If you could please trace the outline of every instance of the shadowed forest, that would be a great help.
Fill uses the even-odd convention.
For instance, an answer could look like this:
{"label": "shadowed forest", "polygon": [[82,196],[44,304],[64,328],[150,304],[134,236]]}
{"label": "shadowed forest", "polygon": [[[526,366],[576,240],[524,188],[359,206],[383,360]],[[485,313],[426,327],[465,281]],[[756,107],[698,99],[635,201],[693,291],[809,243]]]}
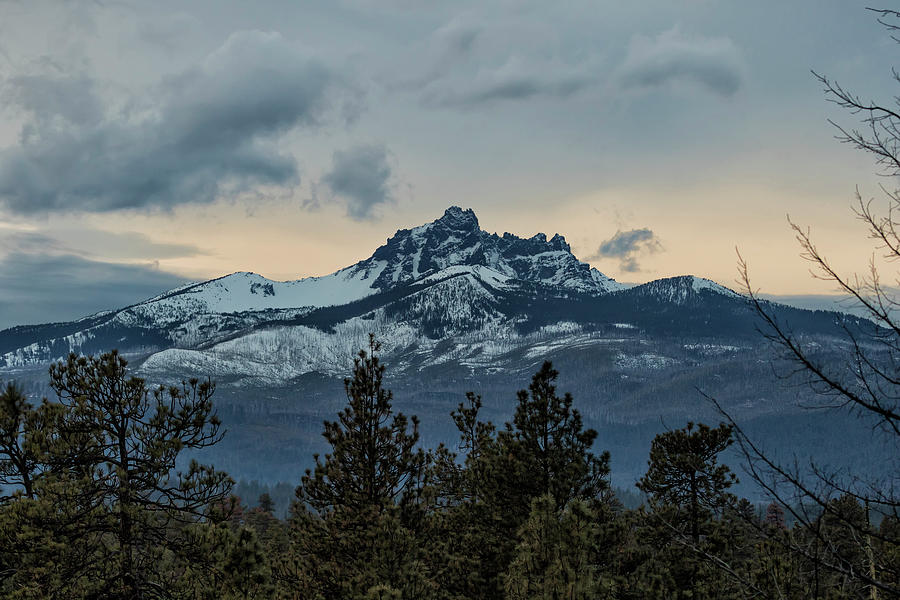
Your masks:
{"label": "shadowed forest", "polygon": [[[353,376],[345,381],[347,404],[334,421],[325,421],[323,434],[331,448],[299,482],[286,520],[276,517],[272,497],[263,493],[250,507],[234,494],[230,477],[193,460],[184,469],[178,456],[186,452],[202,458],[202,449],[221,441],[224,432],[211,403],[215,385],[196,381],[150,390],[144,380],[129,375],[126,361],[115,352],[96,357],[72,356],[50,368],[50,384],[59,401],[31,405],[13,382],[0,395],[0,482],[15,490],[0,503],[0,587],[4,597],[25,598],[710,598],[895,598],[900,590],[900,521],[889,489],[849,485],[818,470],[811,479],[767,460],[728,418],[716,427],[693,423],[658,435],[649,449],[648,470],[636,485],[647,500],[637,509],[626,509],[609,486],[609,454],[595,450],[597,433],[585,428],[572,396],[556,392],[557,373],[547,361],[520,393],[509,421],[499,426],[479,419],[480,397],[470,392],[450,416],[460,433],[457,447],[421,448],[416,417],[393,412],[375,339],[355,358]],[[717,457],[737,440],[754,475],[773,497],[768,506],[757,506],[728,492],[737,477]],[[785,483],[795,489],[790,497],[778,486]]]}

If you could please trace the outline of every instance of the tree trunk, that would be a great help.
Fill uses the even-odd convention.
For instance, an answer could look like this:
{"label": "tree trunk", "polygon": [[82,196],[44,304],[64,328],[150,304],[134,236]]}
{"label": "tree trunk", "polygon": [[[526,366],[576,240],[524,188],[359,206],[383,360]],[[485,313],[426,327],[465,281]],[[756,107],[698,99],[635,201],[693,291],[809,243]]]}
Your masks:
{"label": "tree trunk", "polygon": [[699,516],[698,493],[696,477],[696,473],[694,470],[691,474],[690,488],[691,490],[691,530],[692,540],[695,546],[699,544]]}
{"label": "tree trunk", "polygon": [[133,526],[131,516],[131,506],[132,502],[129,477],[129,460],[127,446],[127,431],[122,429],[119,433],[118,445],[120,468],[119,479],[119,492],[118,496],[119,506],[119,549],[121,556],[120,565],[122,581],[122,597],[127,598],[138,598],[137,582],[134,570],[133,555]]}

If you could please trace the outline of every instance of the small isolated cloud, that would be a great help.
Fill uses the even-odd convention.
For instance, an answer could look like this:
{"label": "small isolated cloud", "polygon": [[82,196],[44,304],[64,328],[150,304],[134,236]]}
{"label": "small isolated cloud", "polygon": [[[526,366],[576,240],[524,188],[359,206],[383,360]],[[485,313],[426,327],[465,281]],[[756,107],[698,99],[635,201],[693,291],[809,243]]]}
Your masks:
{"label": "small isolated cloud", "polygon": [[374,217],[374,211],[378,206],[394,201],[392,178],[391,154],[384,145],[373,144],[357,146],[344,151],[334,152],[331,170],[322,177],[320,182],[328,187],[333,195],[346,203],[347,215],[356,220],[366,220]]}
{"label": "small isolated cloud", "polygon": [[11,78],[0,90],[8,105],[18,106],[27,118],[17,145],[0,150],[0,206],[21,215],[52,212],[99,212],[126,209],[168,209],[184,203],[208,203],[228,194],[239,194],[262,185],[288,191],[300,182],[296,160],[277,148],[280,136],[297,127],[316,125],[333,104],[356,93],[329,68],[275,33],[248,31],[235,33],[197,66],[163,80],[141,97],[133,96],[116,108],[99,95],[95,82],[85,78],[61,79],[55,74]]}
{"label": "small isolated cloud", "polygon": [[653,231],[647,228],[643,228],[626,231],[617,231],[613,237],[601,243],[597,251],[589,260],[598,260],[604,258],[613,258],[620,260],[620,269],[625,272],[636,272],[640,270],[638,262],[639,257],[661,251],[662,246]]}
{"label": "small isolated cloud", "polygon": [[70,320],[103,310],[124,307],[185,283],[183,278],[157,269],[150,265],[116,264],[90,260],[72,255],[13,253],[0,259],[0,329],[22,324],[32,324]]}
{"label": "small isolated cloud", "polygon": [[738,49],[729,38],[707,38],[686,36],[676,27],[653,38],[639,35],[633,37],[625,60],[620,70],[621,83],[625,88],[642,89],[663,87],[671,85],[692,85],[723,96],[733,96],[741,86],[742,63]]}

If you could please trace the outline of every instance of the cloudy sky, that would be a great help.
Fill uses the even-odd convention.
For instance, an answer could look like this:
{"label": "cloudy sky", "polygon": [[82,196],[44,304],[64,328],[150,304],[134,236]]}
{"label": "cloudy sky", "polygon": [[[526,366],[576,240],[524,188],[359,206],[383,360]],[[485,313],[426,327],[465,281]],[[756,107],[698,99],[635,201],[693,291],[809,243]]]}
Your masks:
{"label": "cloudy sky", "polygon": [[894,182],[878,176],[871,158],[835,141],[829,118],[851,126],[856,118],[827,103],[810,69],[829,75],[867,99],[889,101],[897,91],[890,74],[899,48],[861,2],[842,0],[727,2],[716,0],[579,1],[268,0],[260,1],[0,0],[0,326],[67,319],[140,300],[181,283],[248,269],[279,280],[326,274],[366,257],[397,229],[436,219],[450,204],[474,208],[485,230],[525,235],[563,233],[578,256],[619,281],[636,282],[692,272],[734,286],[737,247],[748,260],[756,286],[772,294],[826,294],[833,288],[810,278],[785,217],[809,227],[823,252],[845,273],[864,268],[874,249],[849,209],[857,186],[864,197],[880,197],[879,186]]}

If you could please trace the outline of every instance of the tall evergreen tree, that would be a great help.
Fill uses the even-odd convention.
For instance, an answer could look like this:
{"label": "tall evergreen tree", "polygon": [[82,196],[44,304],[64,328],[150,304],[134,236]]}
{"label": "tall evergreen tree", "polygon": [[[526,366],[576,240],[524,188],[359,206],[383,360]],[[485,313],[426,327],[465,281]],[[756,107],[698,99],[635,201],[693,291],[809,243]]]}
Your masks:
{"label": "tall evergreen tree", "polygon": [[528,389],[519,391],[514,419],[496,434],[492,424],[479,421],[480,397],[469,393],[467,405],[461,404],[452,415],[460,432],[460,448],[467,453],[461,470],[454,455],[446,456],[436,464],[445,466],[439,479],[450,508],[444,516],[446,532],[445,544],[459,584],[449,584],[462,597],[499,598],[504,596],[503,577],[515,556],[520,529],[530,513],[533,500],[544,495],[551,499],[555,512],[560,513],[573,501],[583,501],[593,508],[606,498],[608,491],[609,454],[605,452],[598,456],[590,450],[597,435],[596,431],[584,428],[580,413],[574,408],[571,395],[557,396],[555,384],[558,373],[547,361],[534,376]]}
{"label": "tall evergreen tree", "polygon": [[274,513],[274,502],[269,493],[265,492],[260,495],[258,499],[258,507],[262,512],[270,514],[270,515]]}
{"label": "tall evergreen tree", "polygon": [[457,446],[463,453],[463,459],[442,444],[433,452],[429,478],[437,495],[432,502],[435,509],[427,520],[428,534],[426,548],[436,581],[448,598],[471,599],[493,599],[504,597],[500,579],[509,561],[508,551],[514,534],[502,519],[497,509],[504,488],[499,482],[504,479],[506,465],[500,459],[494,424],[478,419],[483,400],[470,391],[465,398],[451,414],[460,436]]}
{"label": "tall evergreen tree", "polygon": [[548,360],[533,377],[528,390],[520,390],[517,395],[518,402],[512,424],[507,424],[499,439],[504,451],[514,459],[519,482],[514,483],[517,493],[524,502],[526,514],[531,500],[544,494],[550,494],[559,510],[572,500],[596,500],[608,492],[609,454],[605,452],[598,456],[590,452],[597,435],[594,429],[584,429],[582,418],[578,410],[573,408],[573,398],[568,392],[562,397],[557,396],[555,382],[559,375]]}
{"label": "tall evergreen tree", "polygon": [[9,382],[0,394],[0,486],[11,488],[20,488],[26,497],[34,498],[34,479],[37,475],[40,464],[40,457],[38,449],[31,439],[37,427],[38,413],[27,400],[21,388],[13,382]]}
{"label": "tall evergreen tree", "polygon": [[[13,528],[13,534],[0,540],[1,550],[11,552],[17,566],[16,585],[38,589],[41,597],[141,598],[165,592],[167,575],[160,570],[172,560],[189,561],[197,557],[181,532],[204,517],[207,506],[226,497],[232,483],[226,475],[192,461],[186,472],[176,472],[178,456],[185,450],[200,449],[220,441],[222,433],[211,403],[213,384],[194,381],[178,386],[150,391],[143,380],[128,374],[127,361],[114,351],[98,357],[71,356],[50,368],[50,386],[59,397],[56,403],[45,402],[37,409],[30,409],[18,399],[3,404],[23,407],[26,414],[19,438],[24,449],[33,455],[31,496],[15,498],[3,508],[3,528]],[[15,456],[14,444],[6,443],[0,450],[8,465]],[[4,419],[3,427],[16,423],[15,419]]]}
{"label": "tall evergreen tree", "polygon": [[67,411],[63,427],[67,430],[88,432],[93,443],[88,452],[76,458],[78,465],[91,473],[91,493],[98,495],[109,510],[104,529],[116,542],[110,556],[109,597],[139,598],[155,587],[154,565],[158,559],[158,551],[170,546],[171,527],[177,523],[190,523],[203,514],[209,505],[226,497],[233,483],[227,475],[192,461],[187,471],[175,473],[178,457],[183,451],[205,448],[221,440],[220,422],[214,413],[211,400],[215,387],[209,382],[191,381],[180,386],[160,387],[151,393],[143,379],[129,375],[126,360],[114,351],[98,357],[79,357],[73,354],[50,368],[50,385]]}
{"label": "tall evergreen tree", "polygon": [[651,503],[656,506],[671,506],[686,512],[686,517],[681,519],[687,522],[692,542],[696,545],[700,540],[700,526],[709,510],[715,511],[724,507],[727,502],[726,491],[737,479],[727,466],[718,464],[718,455],[732,444],[732,427],[723,423],[715,429],[701,423],[694,430],[694,423],[689,422],[685,428],[661,433],[652,441],[648,470],[636,486],[650,496]]}
{"label": "tall evergreen tree", "polygon": [[[675,598],[719,598],[722,588],[718,566],[705,559],[712,551],[726,552],[726,548],[711,535],[716,529],[709,518],[715,514],[721,514],[733,501],[727,490],[736,479],[727,466],[718,464],[718,455],[731,444],[731,427],[723,424],[714,429],[700,423],[696,428],[690,421],[685,428],[661,433],[652,441],[648,471],[637,483],[637,487],[648,494],[651,511],[646,517],[645,527],[656,538],[647,563],[639,568],[645,581],[655,581],[655,593]],[[730,554],[736,548],[729,546],[727,550]]]}
{"label": "tall evergreen tree", "polygon": [[323,515],[338,509],[378,510],[399,502],[414,500],[424,473],[425,453],[416,447],[419,439],[418,420],[414,415],[410,420],[401,413],[393,414],[391,406],[392,392],[383,387],[384,368],[377,355],[381,344],[370,334],[368,351],[362,350],[354,360],[353,377],[344,381],[349,404],[338,414],[338,421],[326,421],[323,435],[331,448],[322,461],[317,455],[315,469],[307,471],[297,492],[298,500]]}
{"label": "tall evergreen tree", "polygon": [[569,503],[565,509],[559,511],[551,494],[546,494],[534,500],[528,518],[519,532],[515,556],[504,578],[505,595],[508,600],[582,600],[614,597],[614,585],[602,568],[611,549],[604,543],[608,541],[603,534],[604,520],[588,503],[578,500]]}
{"label": "tall evergreen tree", "polygon": [[377,355],[381,345],[370,334],[368,350],[362,350],[354,360],[353,377],[344,381],[349,405],[338,414],[338,421],[325,423],[324,436],[332,449],[322,460],[317,455],[315,469],[307,471],[297,490],[292,519],[297,560],[295,574],[298,582],[309,587],[305,592],[308,596],[339,597],[379,597],[426,598],[435,590],[423,565],[416,536],[421,524],[422,512],[420,502],[426,470],[426,454],[418,447],[418,420],[391,411],[392,393],[383,387],[384,368]]}

